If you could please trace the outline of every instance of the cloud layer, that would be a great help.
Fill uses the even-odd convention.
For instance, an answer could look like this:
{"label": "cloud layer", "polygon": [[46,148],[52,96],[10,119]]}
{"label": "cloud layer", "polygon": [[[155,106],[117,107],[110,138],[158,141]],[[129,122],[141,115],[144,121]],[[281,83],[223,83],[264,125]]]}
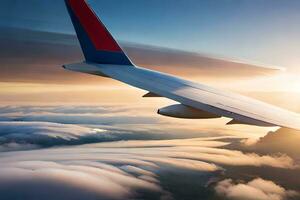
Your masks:
{"label": "cloud layer", "polygon": [[66,199],[125,199],[132,198],[153,199],[153,195],[159,198],[173,198],[174,194],[169,191],[169,187],[164,186],[172,183],[171,178],[161,178],[171,173],[175,175],[196,173],[188,181],[193,184],[200,180],[197,184],[204,189],[212,177],[225,173],[227,167],[245,166],[250,167],[270,167],[280,169],[291,169],[295,167],[292,160],[287,157],[262,156],[223,149],[227,143],[219,141],[215,138],[194,138],[196,139],[166,140],[126,141],[89,144],[85,145],[33,150],[4,152],[0,153],[0,195],[9,199],[17,199],[20,195],[29,199]]}
{"label": "cloud layer", "polygon": [[[239,169],[250,169],[251,173],[256,170],[261,173],[262,169],[270,171],[276,170],[280,174],[284,172],[297,172],[299,166],[293,159],[285,155],[272,155],[228,149],[233,144],[239,142],[241,138],[217,131],[206,135],[206,129],[196,128],[193,134],[187,132],[194,129],[182,128],[185,132],[181,132],[173,128],[171,122],[151,117],[146,113],[143,118],[135,117],[130,118],[136,112],[148,113],[147,108],[115,106],[4,106],[0,108],[0,196],[8,200],[21,199],[115,199],[183,199],[189,196],[201,199],[241,197],[238,192],[241,184],[242,188],[258,190],[258,194],[270,197],[274,196],[280,200],[289,197],[294,197],[297,193],[284,188],[293,188],[291,184],[285,183],[289,186],[279,186],[273,182],[262,180],[254,180],[247,183],[236,180],[248,180],[248,173]],[[274,188],[270,192],[264,188]],[[221,178],[226,180],[218,182]]]}
{"label": "cloud layer", "polygon": [[[73,63],[83,59],[82,53],[77,39],[75,34],[67,34],[34,30],[27,28],[10,28],[0,24],[0,53],[2,73],[0,75],[2,81],[17,82],[62,83],[77,83],[99,82],[99,78],[92,76],[85,76],[75,73],[69,73],[60,67],[64,63]],[[149,68],[179,75],[194,76],[197,74],[202,77],[214,77],[216,76],[229,78],[232,77],[245,77],[261,75],[272,73],[276,70],[265,67],[258,66],[254,64],[248,64],[231,59],[223,59],[191,52],[177,50],[160,47],[156,47],[145,45],[140,45],[126,42],[122,44],[131,59],[138,65]],[[228,70],[232,73],[223,73]]]}

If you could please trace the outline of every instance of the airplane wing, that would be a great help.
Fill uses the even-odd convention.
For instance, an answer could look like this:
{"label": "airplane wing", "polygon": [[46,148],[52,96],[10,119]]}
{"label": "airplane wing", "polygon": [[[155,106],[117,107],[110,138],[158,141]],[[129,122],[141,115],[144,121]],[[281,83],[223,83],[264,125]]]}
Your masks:
{"label": "airplane wing", "polygon": [[149,92],[144,97],[151,97],[156,96],[169,98],[179,103],[158,110],[158,113],[163,115],[181,118],[192,118],[196,119],[207,118],[227,117],[232,119],[228,124],[244,124],[262,126],[277,126],[290,128],[300,130],[300,115],[257,100],[240,95],[206,86],[163,73],[139,67],[134,65],[86,2],[85,0],[65,0],[70,15],[85,57],[86,61],[76,64],[64,65],[64,68],[75,71],[97,75],[111,78],[142,89]]}

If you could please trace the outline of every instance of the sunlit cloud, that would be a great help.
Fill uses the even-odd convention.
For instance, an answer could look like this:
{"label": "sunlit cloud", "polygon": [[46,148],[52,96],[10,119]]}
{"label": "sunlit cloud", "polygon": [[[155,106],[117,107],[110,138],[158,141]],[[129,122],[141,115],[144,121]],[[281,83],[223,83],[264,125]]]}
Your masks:
{"label": "sunlit cloud", "polygon": [[241,182],[239,183],[234,183],[231,179],[227,179],[219,182],[215,188],[215,189],[218,194],[231,200],[282,200],[294,198],[299,197],[299,193],[295,191],[291,190],[287,190],[279,185],[278,185],[271,181],[265,180],[260,178],[256,178],[246,183]]}
{"label": "sunlit cloud", "polygon": [[260,138],[256,140],[252,141],[249,139],[242,140],[242,143],[239,148],[246,150],[256,151],[256,152],[272,154],[280,152],[280,153],[289,155],[295,159],[299,159],[299,154],[300,152],[299,147],[300,135],[300,131],[290,129],[286,128],[281,128],[275,131],[271,131],[263,137]]}

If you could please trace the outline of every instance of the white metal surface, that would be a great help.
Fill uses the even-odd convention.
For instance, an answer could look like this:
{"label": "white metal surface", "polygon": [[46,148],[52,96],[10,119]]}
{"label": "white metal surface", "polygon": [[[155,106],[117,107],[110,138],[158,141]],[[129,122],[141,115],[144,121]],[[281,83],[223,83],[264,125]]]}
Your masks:
{"label": "white metal surface", "polygon": [[240,95],[220,90],[204,85],[181,79],[177,77],[162,73],[138,67],[122,65],[107,65],[91,63],[79,63],[77,64],[66,65],[65,68],[76,71],[82,71],[91,68],[95,71],[95,67],[99,70],[99,74],[104,74],[112,78],[136,87],[176,101],[180,103],[191,107],[218,115],[234,119],[243,123],[260,126],[277,126],[290,128],[300,130],[300,115],[260,101]]}

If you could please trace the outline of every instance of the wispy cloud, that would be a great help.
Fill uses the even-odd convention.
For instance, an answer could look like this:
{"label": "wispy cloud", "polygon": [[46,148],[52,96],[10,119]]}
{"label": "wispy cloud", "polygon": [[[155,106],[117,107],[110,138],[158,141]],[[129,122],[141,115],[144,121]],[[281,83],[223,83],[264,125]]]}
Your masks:
{"label": "wispy cloud", "polygon": [[102,152],[110,152],[110,150],[106,150],[106,148],[113,148],[115,152],[121,153],[126,148],[131,148],[125,150],[131,154],[143,157],[149,156],[154,157],[158,156],[162,157],[168,157],[180,159],[197,160],[221,165],[238,166],[268,166],[282,168],[296,168],[297,166],[291,158],[285,155],[276,155],[272,156],[268,155],[260,155],[253,153],[245,153],[235,150],[230,150],[221,148],[230,143],[220,141],[216,141],[214,137],[210,140],[204,140],[201,138],[196,138],[192,139],[168,140],[148,141],[130,141],[122,142],[124,141],[109,143],[101,143],[86,145],[88,147],[95,147]]}

